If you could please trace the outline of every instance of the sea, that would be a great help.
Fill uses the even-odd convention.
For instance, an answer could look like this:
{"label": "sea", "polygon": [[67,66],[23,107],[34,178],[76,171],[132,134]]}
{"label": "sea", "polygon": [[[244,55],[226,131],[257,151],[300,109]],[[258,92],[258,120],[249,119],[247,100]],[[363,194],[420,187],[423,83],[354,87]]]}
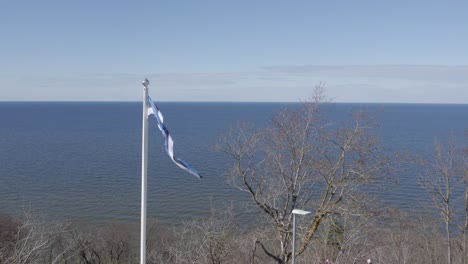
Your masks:
{"label": "sea", "polygon": [[[140,218],[142,102],[0,102],[0,213],[21,217],[25,212],[36,212],[52,218],[70,221],[86,221],[99,225],[111,221],[138,222]],[[221,134],[237,123],[247,121],[260,128],[267,126],[276,113],[286,107],[298,107],[295,103],[161,102],[159,106],[164,115],[164,120],[173,137],[175,154],[195,167],[204,176],[201,180],[180,169],[172,162],[164,151],[163,140],[154,119],[150,119],[149,131],[148,180],[148,216],[166,224],[176,224],[208,216],[213,208],[222,210],[232,207],[236,215],[247,222],[256,220],[249,210],[249,196],[229,185],[226,178],[230,161],[212,149]],[[328,103],[325,108],[331,120],[345,120],[352,111],[365,111],[376,118],[379,125],[377,132],[382,144],[392,151],[407,152],[427,157],[433,152],[434,139],[446,144],[452,136],[458,145],[467,144],[468,138],[465,134],[468,127],[468,104],[400,104]],[[391,205],[403,209],[413,207],[426,200],[427,196],[418,184],[417,172],[394,175],[398,183],[380,193],[381,198]]]}

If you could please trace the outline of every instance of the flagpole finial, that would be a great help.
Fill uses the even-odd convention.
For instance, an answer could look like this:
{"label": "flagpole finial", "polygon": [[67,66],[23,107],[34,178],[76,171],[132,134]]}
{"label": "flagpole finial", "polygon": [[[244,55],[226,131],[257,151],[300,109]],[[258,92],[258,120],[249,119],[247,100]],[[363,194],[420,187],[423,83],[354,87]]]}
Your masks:
{"label": "flagpole finial", "polygon": [[145,79],[142,83],[145,88],[149,88],[148,87],[150,83],[148,79],[146,77]]}

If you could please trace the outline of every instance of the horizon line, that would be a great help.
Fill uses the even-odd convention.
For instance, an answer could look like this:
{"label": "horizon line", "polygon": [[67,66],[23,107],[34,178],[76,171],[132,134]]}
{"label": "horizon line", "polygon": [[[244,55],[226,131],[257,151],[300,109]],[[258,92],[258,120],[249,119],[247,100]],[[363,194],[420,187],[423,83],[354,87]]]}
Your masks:
{"label": "horizon line", "polygon": [[[20,100],[0,100],[0,103],[141,103],[141,101],[136,101],[130,100],[126,101],[120,100],[111,101],[97,100]],[[366,101],[362,102],[344,101],[331,101],[329,102],[319,102],[325,104],[335,104],[333,103],[342,104],[409,104],[432,105],[468,105],[468,103],[441,102],[376,102]],[[233,103],[245,103],[260,104],[264,103],[283,104],[299,104],[304,102],[302,101],[182,101],[162,100],[157,103],[228,103],[226,104]]]}

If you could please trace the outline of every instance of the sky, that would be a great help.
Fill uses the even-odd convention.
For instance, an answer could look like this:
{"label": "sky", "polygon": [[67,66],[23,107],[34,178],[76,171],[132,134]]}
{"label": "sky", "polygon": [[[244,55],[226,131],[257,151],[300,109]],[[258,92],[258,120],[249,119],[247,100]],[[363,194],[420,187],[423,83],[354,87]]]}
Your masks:
{"label": "sky", "polygon": [[20,1],[0,0],[0,101],[139,101],[143,95],[141,83],[146,76],[150,81],[150,94],[155,101],[224,101],[297,102],[310,96],[315,85],[324,85],[329,97],[338,102],[445,103],[468,103],[468,1],[312,1],[240,0],[154,1],[70,1],[66,0]]}

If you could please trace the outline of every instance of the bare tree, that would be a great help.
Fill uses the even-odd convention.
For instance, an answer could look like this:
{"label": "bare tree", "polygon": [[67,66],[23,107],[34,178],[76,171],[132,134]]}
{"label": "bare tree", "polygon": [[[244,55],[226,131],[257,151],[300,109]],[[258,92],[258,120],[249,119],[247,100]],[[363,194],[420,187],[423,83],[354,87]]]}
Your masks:
{"label": "bare tree", "polygon": [[[467,242],[468,236],[468,145],[464,145],[466,146],[462,149],[461,158],[461,173],[463,178],[464,188],[464,209],[465,219],[462,230],[462,242],[463,240],[462,249],[462,263],[465,264],[467,263],[468,247],[468,240]],[[466,139],[468,142],[468,131],[467,129],[465,133]]]}
{"label": "bare tree", "polygon": [[447,245],[447,263],[451,264],[453,255],[452,250],[452,233],[451,226],[454,220],[454,211],[453,207],[455,202],[454,191],[455,186],[459,183],[462,178],[460,177],[458,164],[459,153],[456,148],[455,143],[452,137],[445,148],[436,140],[434,144],[434,154],[431,160],[427,161],[424,161],[423,165],[424,177],[423,175],[422,184],[431,196],[434,209],[439,213],[445,229],[445,237]]}
{"label": "bare tree", "polygon": [[440,232],[439,221],[436,216],[435,216],[429,212],[418,217],[419,223],[417,227],[421,248],[421,253],[418,258],[423,261],[422,263],[438,264],[444,261],[446,258],[444,255],[444,234]]}
{"label": "bare tree", "polygon": [[344,229],[342,242],[339,247],[339,251],[335,260],[335,264],[348,263],[356,263],[360,260],[365,259],[375,246],[372,237],[372,231],[379,230],[381,229],[376,227],[377,217],[373,214],[368,214],[363,216],[365,217],[347,216],[343,217],[343,229]]}
{"label": "bare tree", "polygon": [[283,110],[274,117],[268,127],[256,131],[250,126],[243,124],[234,128],[226,134],[217,146],[218,150],[226,154],[234,163],[229,175],[233,185],[249,194],[253,202],[269,220],[277,235],[277,247],[269,247],[259,240],[258,244],[267,255],[278,263],[287,263],[291,260],[292,212],[293,208],[306,208],[313,211],[312,217],[305,224],[304,232],[299,234],[300,239],[296,255],[300,255],[306,250],[319,227],[331,214],[337,217],[346,213],[351,213],[348,208],[361,209],[366,200],[359,195],[364,194],[362,186],[375,182],[380,179],[382,170],[389,162],[381,156],[380,148],[373,133],[374,124],[364,114],[355,114],[350,122],[337,124],[326,121],[320,112],[321,103],[326,100],[323,87],[317,87],[311,100],[303,103],[299,106]]}

